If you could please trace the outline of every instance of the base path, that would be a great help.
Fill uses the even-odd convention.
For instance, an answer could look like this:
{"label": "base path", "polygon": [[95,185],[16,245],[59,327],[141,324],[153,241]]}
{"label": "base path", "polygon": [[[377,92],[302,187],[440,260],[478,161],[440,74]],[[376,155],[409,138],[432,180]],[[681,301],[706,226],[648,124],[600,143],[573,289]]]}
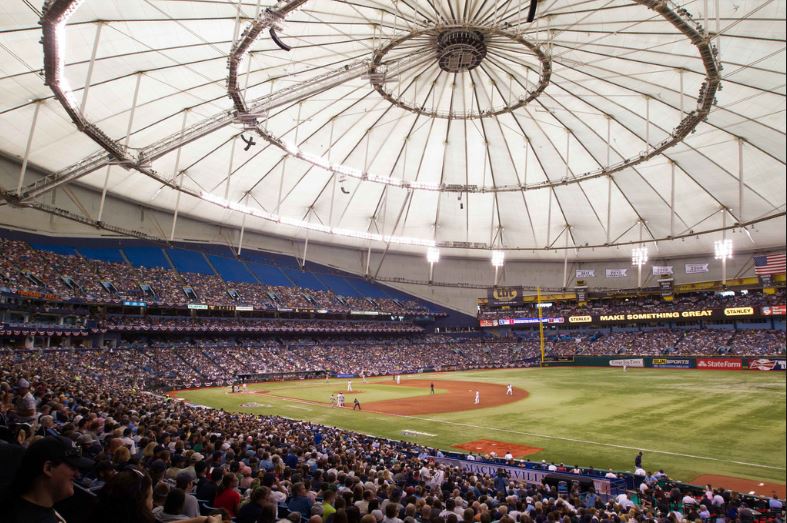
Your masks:
{"label": "base path", "polygon": [[[526,390],[514,387],[512,395],[506,395],[506,385],[466,381],[430,380],[408,380],[402,382],[398,387],[418,388],[422,387],[426,394],[413,397],[365,403],[362,408],[378,412],[401,415],[414,415],[444,413],[479,409],[509,404],[526,398],[529,394]],[[430,392],[430,383],[434,383],[437,393],[433,395]],[[480,395],[480,404],[474,404],[476,390]]]}
{"label": "base path", "polygon": [[766,483],[759,481],[742,478],[720,475],[702,475],[697,477],[689,483],[696,485],[703,485],[710,484],[714,488],[718,487],[743,493],[748,493],[753,492],[760,496],[765,496],[770,497],[774,491],[780,499],[784,499],[787,494],[787,485],[778,483]]}

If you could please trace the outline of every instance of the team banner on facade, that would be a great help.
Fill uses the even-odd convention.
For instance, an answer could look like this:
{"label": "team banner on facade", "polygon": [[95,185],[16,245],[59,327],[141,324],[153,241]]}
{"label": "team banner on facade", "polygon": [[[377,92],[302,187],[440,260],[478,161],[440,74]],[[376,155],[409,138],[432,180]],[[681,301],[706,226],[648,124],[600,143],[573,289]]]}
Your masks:
{"label": "team banner on facade", "polygon": [[596,278],[595,277],[595,269],[577,269],[576,272],[576,279]]}
{"label": "team banner on facade", "polygon": [[667,275],[673,275],[673,266],[661,266],[653,265],[652,268],[652,273],[654,276]]}
{"label": "team banner on facade", "polygon": [[709,272],[709,263],[689,263],[685,265],[685,274],[694,274],[705,273]]}
{"label": "team banner on facade", "polygon": [[607,278],[623,278],[628,277],[628,268],[622,268],[620,269],[606,269],[605,273]]}

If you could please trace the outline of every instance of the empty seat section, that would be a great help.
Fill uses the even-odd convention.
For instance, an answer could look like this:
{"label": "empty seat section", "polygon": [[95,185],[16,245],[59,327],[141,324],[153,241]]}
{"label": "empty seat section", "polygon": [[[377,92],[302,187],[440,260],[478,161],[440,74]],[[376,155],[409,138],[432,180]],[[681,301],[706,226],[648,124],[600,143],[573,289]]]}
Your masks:
{"label": "empty seat section", "polygon": [[247,266],[261,283],[272,286],[293,286],[293,282],[288,279],[281,271],[278,267],[268,264],[251,262],[247,262]]}
{"label": "empty seat section", "polygon": [[288,268],[292,268],[300,270],[299,262],[295,257],[278,254],[271,254],[272,259],[277,266]]}
{"label": "empty seat section", "polygon": [[130,263],[135,266],[149,268],[159,268],[172,269],[163,253],[162,249],[157,247],[127,247],[122,250]]}
{"label": "empty seat section", "polygon": [[257,281],[251,273],[246,268],[242,263],[235,259],[211,255],[209,258],[210,262],[222,278],[228,282],[236,282],[257,283]]}
{"label": "empty seat section", "polygon": [[115,248],[103,248],[81,247],[77,250],[83,257],[90,259],[116,263],[126,263],[119,249]]}
{"label": "empty seat section", "polygon": [[307,289],[318,290],[327,290],[326,286],[315,277],[312,273],[301,271],[298,269],[283,268],[282,270],[296,285]]}
{"label": "empty seat section", "polygon": [[372,284],[365,280],[360,278],[348,277],[347,280],[349,284],[356,288],[362,296],[374,298],[387,298],[388,296],[380,286]]}
{"label": "empty seat section", "polygon": [[330,274],[321,273],[316,275],[327,287],[337,295],[349,297],[359,297],[363,296],[358,290],[353,287],[342,277]]}
{"label": "empty seat section", "polygon": [[30,245],[35,249],[50,252],[61,255],[76,255],[76,250],[74,247],[65,245],[47,244],[31,243]]}
{"label": "empty seat section", "polygon": [[267,265],[271,265],[275,264],[275,260],[277,255],[265,252],[257,251],[249,249],[245,249],[242,253],[240,257],[244,261]]}
{"label": "empty seat section", "polygon": [[177,271],[185,273],[193,273],[211,275],[215,274],[213,270],[208,263],[201,252],[181,249],[171,249],[167,252]]}

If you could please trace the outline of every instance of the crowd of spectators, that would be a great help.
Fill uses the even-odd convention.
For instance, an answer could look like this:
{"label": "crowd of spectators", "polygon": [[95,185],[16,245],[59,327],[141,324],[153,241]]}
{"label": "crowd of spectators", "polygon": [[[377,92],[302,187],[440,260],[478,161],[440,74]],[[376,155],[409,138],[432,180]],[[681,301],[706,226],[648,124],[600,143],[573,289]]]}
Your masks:
{"label": "crowd of spectators", "polygon": [[[4,430],[0,451],[5,458],[0,477],[0,489],[9,489],[3,505],[4,522],[21,523],[30,521],[111,522],[123,523],[181,521],[192,523],[246,522],[291,523],[599,523],[753,522],[760,513],[782,522],[783,502],[776,497],[758,500],[710,486],[703,492],[671,484],[666,473],[641,471],[639,488],[610,497],[580,488],[579,482],[530,484],[510,479],[504,474],[472,474],[439,462],[442,452],[302,421],[194,407],[140,390],[141,383],[124,383],[117,379],[140,368],[135,356],[157,360],[158,356],[103,354],[88,359],[70,354],[33,354],[20,360],[17,354],[0,353],[0,422]],[[592,468],[511,462],[507,464],[573,474],[597,474]]]}
{"label": "crowd of spectators", "polygon": [[[573,301],[569,302],[552,302],[550,307],[543,308],[542,317],[564,317],[582,315],[607,315],[631,313],[643,313],[666,312],[748,306],[758,309],[765,306],[784,305],[787,300],[787,292],[782,287],[774,294],[764,294],[761,290],[739,291],[730,296],[722,295],[716,292],[704,292],[676,294],[672,302],[665,302],[660,296],[643,296],[635,298],[619,298],[595,299],[582,306]],[[479,312],[478,319],[496,319],[522,316],[535,317],[539,315],[535,303],[526,303],[513,310],[483,310]]]}
{"label": "crowd of spectators", "polygon": [[144,384],[148,388],[179,388],[226,385],[235,381],[238,374],[259,374],[321,371],[337,374],[361,374],[372,376],[410,372],[426,368],[438,370],[481,368],[502,368],[520,365],[536,354],[522,349],[521,344],[506,340],[472,340],[433,335],[428,337],[383,340],[323,341],[318,344],[312,340],[283,342],[248,338],[159,340],[124,343],[116,349],[57,349],[45,351],[4,349],[3,354],[17,362],[27,361],[29,365],[50,364],[67,367],[92,375],[115,375],[118,383],[127,386]]}
{"label": "crowd of spectators", "polygon": [[[752,329],[741,330],[721,329],[688,329],[682,330],[654,329],[652,330],[585,334],[581,335],[559,335],[549,336],[545,345],[546,354],[552,356],[593,355],[635,355],[639,356],[684,355],[714,356],[727,355],[750,356],[785,355],[785,331]],[[523,340],[527,344],[532,345],[539,341],[532,336]]]}
{"label": "crowd of spectators", "polygon": [[175,332],[179,333],[196,332],[245,332],[268,333],[338,333],[342,334],[363,333],[418,333],[423,332],[422,328],[410,322],[378,321],[322,320],[274,319],[252,320],[206,318],[202,319],[141,317],[116,316],[99,323],[99,328],[111,332]]}
{"label": "crowd of spectators", "polygon": [[[160,389],[226,385],[235,381],[238,374],[318,372],[372,376],[412,372],[421,369],[448,370],[525,366],[540,358],[540,341],[536,338],[504,338],[390,333],[386,336],[369,334],[336,334],[315,339],[306,332],[286,337],[248,333],[236,335],[206,336],[181,332],[177,335],[122,337],[113,348],[93,349],[81,347],[38,349],[2,349],[18,361],[44,362],[78,368],[97,375],[114,374],[123,385],[143,384],[147,387]],[[550,358],[584,355],[650,356],[689,355],[783,356],[785,352],[785,332],[773,330],[678,330],[655,329],[647,331],[584,334],[580,336],[552,335],[546,338],[545,357]]]}
{"label": "crowd of spectators", "polygon": [[25,242],[0,238],[0,286],[14,293],[21,291],[52,295],[64,300],[119,304],[125,301],[145,301],[167,307],[181,307],[194,303],[229,306],[250,305],[257,309],[304,308],[321,309],[348,313],[352,310],[375,311],[393,314],[424,314],[429,312],[425,306],[414,301],[380,297],[366,298],[340,296],[329,290],[315,290],[292,286],[275,286],[258,283],[227,282],[218,275],[178,272],[173,269],[136,267],[128,264],[86,259],[76,255],[64,255],[35,249]]}

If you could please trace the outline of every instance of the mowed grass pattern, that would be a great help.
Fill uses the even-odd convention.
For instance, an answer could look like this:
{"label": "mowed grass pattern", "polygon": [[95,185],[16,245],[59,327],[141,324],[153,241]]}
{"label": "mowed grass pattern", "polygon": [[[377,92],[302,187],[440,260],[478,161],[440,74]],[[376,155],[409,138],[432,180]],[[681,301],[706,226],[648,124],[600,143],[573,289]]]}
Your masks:
{"label": "mowed grass pattern", "polygon": [[[512,384],[528,391],[530,396],[514,403],[492,408],[474,407],[470,389],[467,394],[467,411],[419,416],[391,416],[368,411],[351,411],[353,397],[364,403],[415,395],[428,395],[428,389],[408,387],[406,375],[398,387],[388,378],[373,378],[368,385],[353,379],[353,388],[364,392],[345,394],[348,408],[338,409],[328,406],[330,394],[346,389],[346,380],[312,381],[252,384],[248,391],[265,390],[271,394],[227,394],[227,388],[184,391],[177,395],[194,403],[232,411],[285,416],[441,448],[478,439],[493,439],[545,449],[529,458],[619,470],[632,470],[635,451],[643,448],[645,469],[664,469],[675,479],[690,481],[700,474],[717,474],[771,482],[785,483],[787,383],[783,372],[694,371],[642,369],[568,368],[539,368],[418,375],[413,378],[433,380],[440,394],[440,379]],[[433,434],[421,437],[403,436],[403,429]],[[243,408],[241,403],[258,402],[261,407]]]}

